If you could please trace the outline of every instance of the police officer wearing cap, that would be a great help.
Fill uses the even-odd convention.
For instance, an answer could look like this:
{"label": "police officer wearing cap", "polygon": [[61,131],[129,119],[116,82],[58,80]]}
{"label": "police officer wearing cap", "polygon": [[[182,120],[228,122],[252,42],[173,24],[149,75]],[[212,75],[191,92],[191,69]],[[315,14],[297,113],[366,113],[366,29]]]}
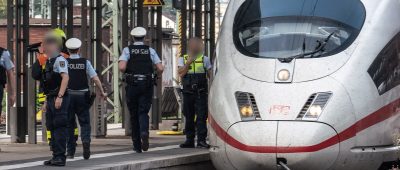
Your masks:
{"label": "police officer wearing cap", "polygon": [[124,73],[126,85],[126,93],[127,105],[130,112],[132,129],[132,138],[134,149],[137,153],[141,153],[143,151],[147,151],[149,147],[149,118],[148,114],[151,107],[154,81],[154,65],[160,75],[163,72],[164,68],[160,59],[155,50],[144,44],[144,39],[147,33],[145,29],[141,27],[136,27],[130,32],[134,40],[133,44],[123,49],[123,52],[119,60],[119,68],[122,73]]}
{"label": "police officer wearing cap", "polygon": [[[14,105],[15,99],[15,91],[14,93],[15,82],[14,67],[15,67],[11,59],[10,53],[5,49],[1,47],[0,48],[0,102],[1,102],[3,98],[5,85],[6,85],[8,81],[8,86],[10,94],[8,95],[9,97],[8,103],[10,107],[11,106]],[[0,105],[0,112],[2,109],[2,105]]]}
{"label": "police officer wearing cap", "polygon": [[71,99],[69,110],[69,136],[68,140],[69,146],[67,154],[67,157],[71,159],[74,158],[75,151],[76,149],[74,133],[75,115],[77,116],[81,129],[81,137],[83,148],[83,155],[84,159],[89,159],[90,155],[91,130],[89,109],[90,109],[91,99],[90,101],[91,95],[89,89],[89,84],[88,77],[95,82],[96,86],[100,91],[103,98],[104,97],[108,96],[104,91],[102,84],[96,72],[90,62],[86,58],[81,58],[79,54],[82,43],[78,38],[72,38],[66,41],[66,46],[68,50],[70,55],[68,61],[69,75],[72,81],[69,82],[68,89],[68,93]]}
{"label": "police officer wearing cap", "polygon": [[52,144],[51,144],[53,155],[52,159],[44,162],[44,165],[51,166],[65,166],[66,160],[65,151],[66,153],[66,142],[68,134],[67,124],[68,118],[68,111],[69,107],[70,99],[67,93],[67,88],[69,80],[68,69],[68,63],[66,59],[60,55],[60,45],[62,41],[59,36],[56,35],[52,32],[47,34],[43,45],[45,54],[50,58],[46,61],[46,65],[41,75],[42,79],[43,89],[47,97],[46,120],[46,124],[47,128],[51,131],[52,139]]}
{"label": "police officer wearing cap", "polygon": [[183,91],[183,111],[185,118],[185,127],[186,141],[179,146],[182,148],[194,148],[195,146],[194,140],[197,132],[197,147],[202,148],[209,148],[209,146],[206,142],[207,132],[207,127],[206,122],[208,114],[208,84],[207,75],[211,76],[210,71],[212,67],[209,57],[203,55],[203,44],[201,39],[194,37],[189,40],[189,47],[188,54],[183,56],[179,58],[178,62],[179,74],[182,79]]}

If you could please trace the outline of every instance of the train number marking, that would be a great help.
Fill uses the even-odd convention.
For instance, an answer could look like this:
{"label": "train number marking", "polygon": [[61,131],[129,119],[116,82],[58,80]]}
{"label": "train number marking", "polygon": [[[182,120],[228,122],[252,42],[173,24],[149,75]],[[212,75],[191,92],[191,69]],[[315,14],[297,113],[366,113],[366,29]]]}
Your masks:
{"label": "train number marking", "polygon": [[290,106],[278,105],[273,105],[272,107],[271,105],[269,112],[270,110],[270,114],[288,115],[290,111]]}

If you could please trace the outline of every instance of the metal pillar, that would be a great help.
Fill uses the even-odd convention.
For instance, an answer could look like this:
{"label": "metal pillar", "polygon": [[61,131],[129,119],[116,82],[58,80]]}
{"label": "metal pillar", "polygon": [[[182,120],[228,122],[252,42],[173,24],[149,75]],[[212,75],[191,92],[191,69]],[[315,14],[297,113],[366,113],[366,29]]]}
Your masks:
{"label": "metal pillar", "polygon": [[10,121],[11,127],[10,131],[11,135],[11,142],[16,143],[25,143],[25,136],[27,132],[27,114],[26,109],[27,95],[22,93],[24,89],[27,93],[27,86],[22,87],[22,83],[27,83],[27,76],[23,76],[26,74],[26,66],[27,65],[23,64],[26,58],[27,54],[27,49],[29,42],[28,37],[29,39],[29,0],[16,0],[16,13],[15,17],[16,31],[16,67],[16,107],[11,108],[11,114]]}
{"label": "metal pillar", "polygon": [[188,18],[188,37],[191,38],[193,37],[193,0],[188,0],[189,2]]}
{"label": "metal pillar", "polygon": [[67,22],[66,26],[67,24],[66,31],[67,37],[70,38],[74,37],[74,31],[73,33],[74,28],[73,19],[73,1],[71,0],[65,0],[63,1],[68,1],[64,4],[66,5],[64,9],[66,9],[67,13],[67,17],[66,22]]}
{"label": "metal pillar", "polygon": [[145,13],[143,5],[143,0],[137,0],[137,26],[145,27],[143,26],[145,26],[144,17],[145,15],[147,18],[147,14],[146,16]]}
{"label": "metal pillar", "polygon": [[85,0],[82,0],[81,3],[81,35],[80,35],[82,43],[81,54],[82,56],[87,58],[90,59],[88,55],[88,30],[87,32],[88,26],[88,22],[87,15],[88,17],[87,9],[88,11],[87,2],[89,1]]}
{"label": "metal pillar", "polygon": [[113,59],[113,82],[114,98],[113,103],[114,101],[114,123],[119,123],[120,110],[120,106],[119,95],[120,94],[119,87],[119,71],[118,67],[119,51],[119,39],[118,35],[119,35],[118,29],[119,9],[119,5],[118,1],[114,0],[113,7],[113,20],[112,24],[113,24],[112,34],[113,38],[112,37],[113,48],[113,52],[111,55]]}
{"label": "metal pillar", "polygon": [[[10,53],[11,56],[13,56],[14,52],[14,42],[15,44],[14,35],[14,24],[7,24],[7,48]],[[7,0],[7,23],[14,23],[14,17],[15,15],[14,10],[15,12],[14,0]],[[11,108],[7,107],[6,124],[7,125],[6,128],[7,134],[11,135],[10,134],[10,124],[11,126],[10,118],[11,114],[10,113],[10,109]]]}
{"label": "metal pillar", "polygon": [[[162,74],[160,75],[158,75],[158,79],[157,81],[155,103],[153,103],[153,107],[156,107],[155,112],[156,117],[152,120],[154,120],[155,129],[159,129],[159,123],[160,123],[162,119],[161,110],[162,88]],[[157,15],[156,26],[156,48],[157,52],[160,57],[161,61],[162,59],[163,54],[162,51],[163,36],[162,23],[162,6],[158,6],[156,11]]]}
{"label": "metal pillar", "polygon": [[187,50],[187,16],[188,16],[187,9],[187,0],[183,0],[182,3],[181,14],[180,33],[180,37],[181,55],[182,55],[186,54]]}
{"label": "metal pillar", "polygon": [[52,0],[50,6],[51,4],[51,27],[53,28],[57,28],[58,14],[58,4],[59,0]]}
{"label": "metal pillar", "polygon": [[195,3],[195,37],[202,38],[203,27],[202,24],[202,0],[196,0]]}
{"label": "metal pillar", "polygon": [[215,4],[215,0],[209,0],[210,2],[210,14],[209,31],[210,40],[209,51],[209,55],[212,59],[214,57],[215,53],[216,44],[216,40],[215,35],[216,37],[215,26],[215,21],[216,15]]}
{"label": "metal pillar", "polygon": [[[90,44],[90,55],[92,59],[92,62],[96,70],[100,73],[99,75],[101,80],[105,80],[103,78],[104,71],[103,70],[103,52],[102,33],[103,23],[102,12],[103,0],[90,0],[90,30],[91,39]],[[93,106],[91,114],[92,119],[91,123],[92,127],[92,136],[97,137],[102,137],[106,136],[107,126],[106,128],[107,121],[106,110],[104,100],[100,98],[97,98]]]}

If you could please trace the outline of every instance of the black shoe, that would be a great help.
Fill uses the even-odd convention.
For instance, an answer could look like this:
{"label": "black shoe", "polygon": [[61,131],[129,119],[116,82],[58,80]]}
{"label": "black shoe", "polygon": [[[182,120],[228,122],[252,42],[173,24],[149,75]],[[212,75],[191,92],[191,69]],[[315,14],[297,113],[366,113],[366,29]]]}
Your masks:
{"label": "black shoe", "polygon": [[74,159],[74,154],[67,154],[66,158],[69,159]]}
{"label": "black shoe", "polygon": [[83,144],[83,156],[85,160],[88,160],[89,159],[91,154],[90,149],[90,143],[86,142],[84,143]]}
{"label": "black shoe", "polygon": [[61,160],[57,160],[51,159],[52,160],[45,161],[44,164],[46,166],[65,166],[66,162]]}
{"label": "black shoe", "polygon": [[204,141],[199,141],[197,144],[197,148],[206,148],[206,149],[210,148],[210,145],[208,144]]}
{"label": "black shoe", "polygon": [[66,158],[69,159],[74,159],[75,151],[76,150],[70,150],[72,151],[67,151]]}
{"label": "black shoe", "polygon": [[186,141],[185,143],[181,144],[180,143],[180,148],[195,148],[195,146],[194,142]]}
{"label": "black shoe", "polygon": [[142,153],[142,149],[138,149],[134,148],[133,151],[135,151],[137,153]]}
{"label": "black shoe", "polygon": [[50,166],[52,163],[52,159],[46,161],[45,160],[43,164],[46,166]]}
{"label": "black shoe", "polygon": [[141,136],[142,142],[142,150],[144,151],[148,151],[149,147],[149,136],[147,135],[143,135]]}

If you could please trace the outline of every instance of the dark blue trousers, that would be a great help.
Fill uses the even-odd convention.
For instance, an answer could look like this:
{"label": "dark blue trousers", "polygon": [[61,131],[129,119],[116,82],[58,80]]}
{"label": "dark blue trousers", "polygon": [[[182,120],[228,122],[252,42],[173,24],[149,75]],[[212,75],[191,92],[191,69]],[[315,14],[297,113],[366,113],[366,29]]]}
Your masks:
{"label": "dark blue trousers", "polygon": [[89,94],[83,93],[81,94],[70,94],[71,102],[70,101],[69,112],[69,121],[68,129],[69,133],[68,142],[68,152],[71,153],[75,153],[76,147],[76,141],[74,135],[75,126],[76,124],[75,120],[76,120],[75,116],[78,118],[79,124],[81,128],[81,137],[82,143],[90,143],[91,141],[91,134],[90,115],[89,108],[90,110],[89,99]]}
{"label": "dark blue trousers", "polygon": [[128,108],[130,112],[132,129],[132,139],[135,149],[141,149],[141,136],[145,135],[149,136],[149,116],[148,114],[150,110],[152,104],[153,88],[153,84],[146,82],[140,82],[134,85],[126,85],[126,99]]}
{"label": "dark blue trousers", "polygon": [[51,145],[53,152],[53,159],[65,161],[66,157],[65,155],[66,149],[66,144],[68,133],[68,127],[67,129],[68,123],[68,112],[70,100],[70,98],[68,95],[64,95],[62,105],[60,109],[55,109],[55,104],[56,96],[48,96],[47,99],[46,125],[49,131],[50,130],[51,131],[51,135],[52,141]]}
{"label": "dark blue trousers", "polygon": [[188,142],[194,142],[195,135],[197,130],[197,141],[205,141],[207,136],[207,125],[206,123],[208,115],[208,98],[207,89],[206,87],[200,91],[196,89],[197,90],[188,89],[184,89],[183,94],[183,113],[185,117],[185,131],[186,137]]}
{"label": "dark blue trousers", "polygon": [[[1,102],[0,103],[2,103],[2,101],[4,94],[4,86],[2,85],[0,85],[0,96]],[[2,104],[0,104],[0,113],[2,110]]]}

